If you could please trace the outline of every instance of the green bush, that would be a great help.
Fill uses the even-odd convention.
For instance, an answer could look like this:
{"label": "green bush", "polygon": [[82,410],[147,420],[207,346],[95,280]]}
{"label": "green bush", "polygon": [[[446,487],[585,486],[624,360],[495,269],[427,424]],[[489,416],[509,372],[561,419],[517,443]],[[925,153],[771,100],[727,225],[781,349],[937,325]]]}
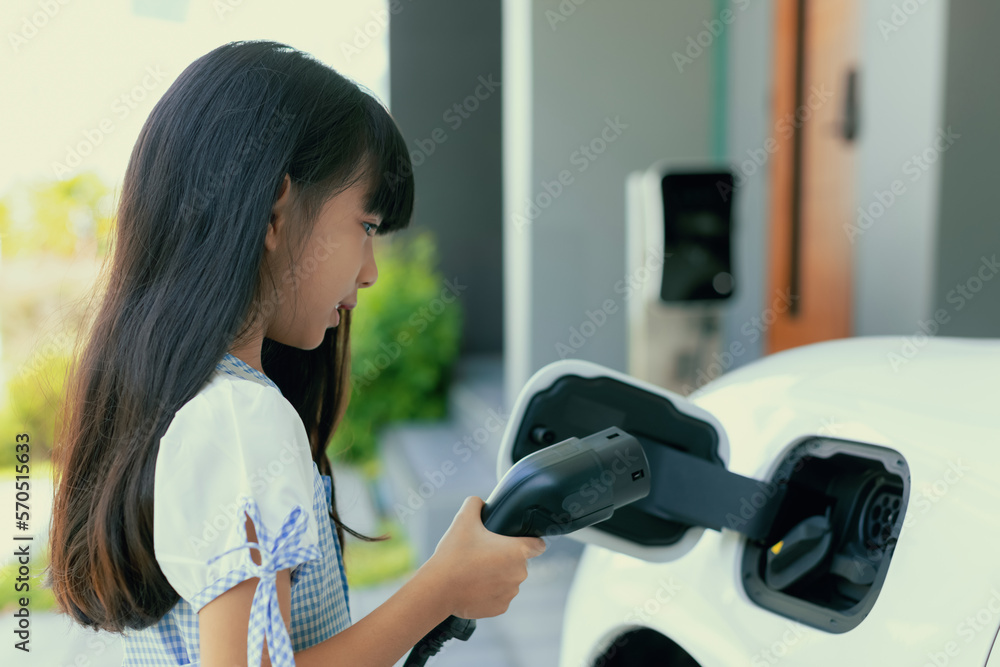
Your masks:
{"label": "green bush", "polygon": [[[7,386],[8,402],[0,411],[0,437],[10,439],[16,434],[25,433],[29,435],[31,448],[31,460],[35,462],[49,459],[54,438],[56,419],[61,408],[70,358],[65,352],[45,351],[35,355],[9,381]],[[0,467],[14,465],[14,447],[10,446],[0,449]]]}
{"label": "green bush", "polygon": [[409,575],[414,571],[416,564],[414,551],[399,523],[386,520],[381,523],[377,535],[389,535],[389,540],[366,542],[348,538],[344,547],[345,572],[350,590],[368,588]]}
{"label": "green bush", "polygon": [[447,390],[459,347],[462,316],[456,287],[436,270],[436,251],[431,235],[425,234],[383,241],[375,251],[380,273],[376,285],[359,293],[358,309],[352,313],[352,394],[349,408],[332,441],[330,453],[335,459],[362,462],[375,458],[377,431],[392,421],[442,418],[446,413]]}

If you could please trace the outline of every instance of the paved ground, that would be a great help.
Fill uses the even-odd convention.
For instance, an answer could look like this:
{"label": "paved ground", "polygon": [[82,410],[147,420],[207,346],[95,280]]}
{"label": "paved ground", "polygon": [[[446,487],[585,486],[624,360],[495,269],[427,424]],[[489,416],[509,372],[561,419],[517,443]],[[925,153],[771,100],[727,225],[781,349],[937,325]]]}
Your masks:
{"label": "paved ground", "polygon": [[[580,545],[566,538],[557,538],[549,541],[546,553],[529,562],[529,578],[521,587],[520,592],[503,616],[478,620],[475,634],[466,642],[451,640],[437,656],[428,661],[428,666],[441,667],[548,667],[557,666],[564,606],[580,552]],[[357,618],[368,613],[395,591],[395,587],[386,587],[377,591],[367,591],[361,596],[352,595],[352,614]]]}
{"label": "paved ground", "polygon": [[[550,539],[546,553],[530,562],[529,577],[504,616],[479,620],[476,632],[468,642],[453,641],[437,656],[427,662],[435,667],[552,667],[558,664],[558,651],[564,605],[581,547],[567,538]],[[32,651],[28,656],[11,648],[11,641],[5,639],[0,650],[0,664],[30,667],[120,667],[122,660],[122,648],[118,637],[104,633],[96,633],[77,627],[61,615],[40,613],[32,616]],[[379,588],[351,592],[352,617],[355,621],[367,614],[395,592],[399,584],[390,584]]]}

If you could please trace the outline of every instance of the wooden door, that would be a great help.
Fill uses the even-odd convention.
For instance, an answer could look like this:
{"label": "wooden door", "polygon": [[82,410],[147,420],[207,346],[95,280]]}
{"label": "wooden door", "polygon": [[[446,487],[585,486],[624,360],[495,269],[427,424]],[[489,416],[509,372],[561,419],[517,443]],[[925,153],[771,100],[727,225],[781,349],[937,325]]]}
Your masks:
{"label": "wooden door", "polygon": [[769,235],[769,300],[764,306],[773,322],[767,330],[767,353],[819,341],[851,336],[852,244],[848,230],[853,214],[853,134],[857,130],[854,93],[858,35],[857,0],[777,0],[774,58],[773,135],[778,147],[773,151]]}

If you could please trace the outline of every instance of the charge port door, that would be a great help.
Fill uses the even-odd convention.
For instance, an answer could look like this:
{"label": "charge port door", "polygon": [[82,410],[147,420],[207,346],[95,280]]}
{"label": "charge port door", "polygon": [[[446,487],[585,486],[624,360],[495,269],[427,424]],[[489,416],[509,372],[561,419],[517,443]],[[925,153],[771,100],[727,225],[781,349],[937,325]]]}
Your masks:
{"label": "charge port door", "polygon": [[857,626],[872,608],[885,578],[902,525],[909,494],[910,476],[907,464],[898,452],[884,447],[815,436],[793,446],[779,464],[770,482],[785,487],[785,495],[763,544],[751,541],[745,544],[741,567],[744,589],[757,605],[827,632],[843,633]]}

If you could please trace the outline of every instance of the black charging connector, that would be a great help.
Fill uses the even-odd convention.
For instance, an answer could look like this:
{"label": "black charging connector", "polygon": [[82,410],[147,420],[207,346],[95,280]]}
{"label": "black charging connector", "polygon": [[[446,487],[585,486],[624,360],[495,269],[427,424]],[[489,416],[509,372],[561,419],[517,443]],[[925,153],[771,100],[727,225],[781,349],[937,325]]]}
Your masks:
{"label": "black charging connector", "polygon": [[[570,438],[533,453],[516,462],[507,472],[486,501],[481,514],[484,526],[492,532],[514,537],[563,535],[608,519],[616,509],[647,496],[650,490],[649,464],[641,445],[633,436],[613,426],[582,439]],[[421,667],[452,637],[467,641],[475,629],[476,621],[451,616],[437,626],[413,647],[403,667]]]}
{"label": "black charging connector", "polygon": [[465,642],[472,635],[476,627],[476,621],[472,619],[464,619],[454,616],[450,616],[437,625],[414,646],[405,662],[403,667],[416,667],[424,665],[429,658],[437,654],[448,640],[454,638]]}

